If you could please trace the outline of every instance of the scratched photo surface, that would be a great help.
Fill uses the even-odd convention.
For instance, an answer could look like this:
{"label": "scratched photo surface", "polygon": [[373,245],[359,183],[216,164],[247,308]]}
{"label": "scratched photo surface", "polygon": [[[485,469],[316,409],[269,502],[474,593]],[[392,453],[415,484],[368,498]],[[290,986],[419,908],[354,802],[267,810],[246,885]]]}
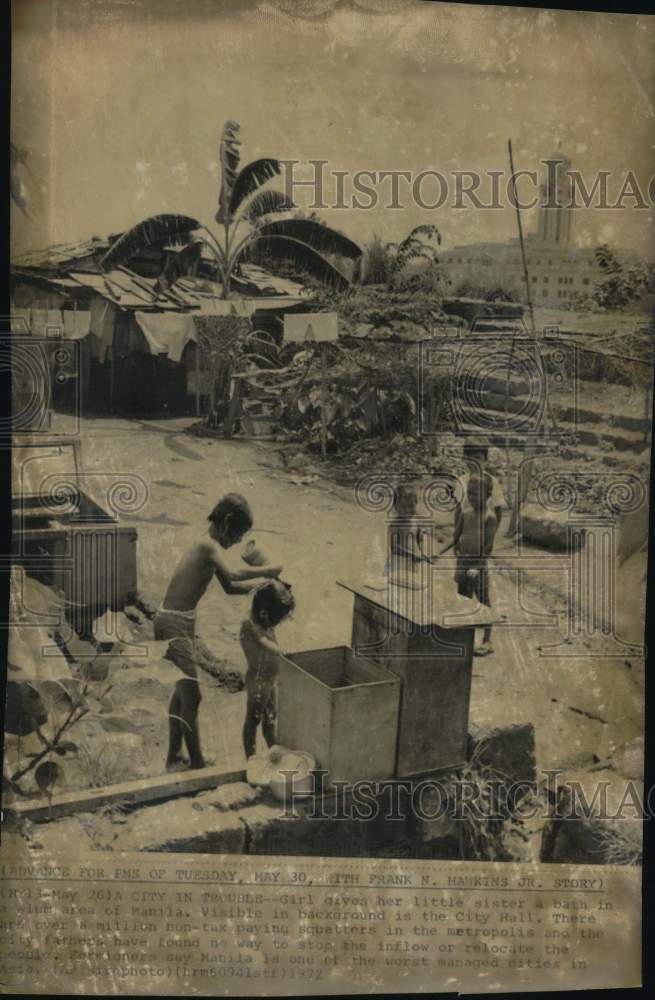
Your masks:
{"label": "scratched photo surface", "polygon": [[[3,352],[12,371],[12,418],[0,430],[2,447],[12,452],[12,528],[3,776],[4,860],[38,868],[65,859],[163,856],[182,871],[213,870],[231,881],[252,862],[262,886],[273,859],[325,866],[340,858],[377,888],[414,887],[414,907],[435,907],[402,872],[431,861],[452,890],[473,887],[466,870],[577,872],[565,891],[602,892],[594,873],[614,867],[621,933],[638,942],[643,818],[644,645],[652,408],[652,351],[655,262],[652,228],[655,41],[650,17],[392,0],[79,0],[20,0],[13,10],[11,178],[11,315],[3,320]],[[639,955],[617,947],[597,986],[637,982]],[[581,902],[556,928],[585,948],[597,930]],[[471,925],[483,902],[461,904]],[[285,867],[268,884],[283,892]]]}

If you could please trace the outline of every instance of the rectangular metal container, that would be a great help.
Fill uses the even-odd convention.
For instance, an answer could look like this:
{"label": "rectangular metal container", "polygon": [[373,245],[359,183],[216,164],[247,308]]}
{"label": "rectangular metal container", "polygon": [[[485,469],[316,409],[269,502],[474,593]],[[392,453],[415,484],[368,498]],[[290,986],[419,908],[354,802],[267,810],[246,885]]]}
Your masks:
{"label": "rectangular metal container", "polygon": [[428,631],[356,594],[353,614],[352,649],[366,648],[366,655],[396,675],[401,681],[401,691],[395,776],[403,777],[460,767],[466,762],[473,652],[475,629],[471,627],[443,629],[433,623]]}
{"label": "rectangular metal container", "polygon": [[336,781],[380,780],[394,776],[400,685],[395,676],[369,659],[356,655],[346,646],[330,648],[293,653],[281,658],[279,679],[278,740],[283,746],[311,753],[322,768],[326,769],[325,788]]}
{"label": "rectangular metal container", "polygon": [[63,593],[72,620],[83,617],[86,609],[100,613],[109,608],[119,610],[134,601],[137,589],[136,551],[137,532],[134,528],[121,526],[117,517],[107,512],[81,484],[93,477],[81,474],[78,442],[70,440],[54,440],[45,436],[15,443],[13,451],[12,514],[12,562],[23,567],[26,573]]}

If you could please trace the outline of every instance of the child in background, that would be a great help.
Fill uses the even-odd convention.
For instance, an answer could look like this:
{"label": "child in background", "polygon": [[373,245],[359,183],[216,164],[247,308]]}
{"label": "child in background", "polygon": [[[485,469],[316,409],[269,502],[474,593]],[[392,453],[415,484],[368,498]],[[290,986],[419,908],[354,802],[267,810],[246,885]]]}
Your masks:
{"label": "child in background", "polygon": [[[479,477],[487,474],[491,480],[492,490],[487,505],[488,510],[495,515],[498,529],[500,525],[505,501],[502,488],[498,480],[488,472],[489,448],[483,439],[473,438],[463,446],[463,456],[468,468],[468,472],[459,478],[462,488],[463,498],[461,506],[462,511],[471,510],[468,498],[468,483],[471,477]],[[454,516],[456,520],[459,510],[459,504]]]}
{"label": "child in background", "polygon": [[[492,554],[494,540],[497,529],[497,519],[488,506],[492,494],[493,484],[489,473],[478,477],[470,476],[467,486],[467,506],[457,512],[453,540],[442,550],[442,554],[454,547],[457,557],[455,580],[459,594],[469,598],[477,598],[480,603],[490,607],[488,572],[488,557]],[[485,626],[482,643],[474,648],[474,655],[485,656],[493,652],[491,644],[491,626]]]}
{"label": "child in background", "polygon": [[275,631],[276,626],[289,617],[296,605],[290,585],[276,579],[260,586],[253,595],[250,617],[243,622],[240,635],[241,643],[248,666],[245,681],[247,692],[247,705],[243,733],[243,743],[246,760],[255,753],[257,729],[261,722],[263,735],[269,748],[275,743],[276,699],[280,649],[277,643]]}
{"label": "child in background", "polygon": [[252,528],[253,518],[249,505],[243,496],[231,492],[219,500],[209,516],[208,536],[193,544],[175,569],[163,602],[153,621],[155,640],[170,639],[169,655],[184,675],[177,683],[169,707],[169,747],[166,762],[167,770],[178,770],[186,764],[180,753],[184,738],[189,754],[189,766],[193,769],[205,767],[205,762],[201,750],[197,716],[201,697],[195,657],[195,625],[197,605],[215,576],[225,593],[232,595],[247,594],[265,578],[276,577],[281,571],[281,566],[264,566],[234,570],[226,563],[222,551],[232,547]]}
{"label": "child in background", "polygon": [[388,554],[385,570],[386,577],[401,572],[413,572],[421,562],[430,561],[430,557],[424,553],[429,543],[429,533],[416,522],[417,496],[415,488],[409,484],[400,484],[394,488],[393,514],[388,523]]}

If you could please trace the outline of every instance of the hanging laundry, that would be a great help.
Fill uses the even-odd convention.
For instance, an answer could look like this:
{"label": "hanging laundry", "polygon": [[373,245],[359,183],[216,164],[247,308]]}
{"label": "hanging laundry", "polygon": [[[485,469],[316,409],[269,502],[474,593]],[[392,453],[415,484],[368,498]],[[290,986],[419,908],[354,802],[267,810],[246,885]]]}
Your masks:
{"label": "hanging laundry", "polygon": [[105,299],[99,297],[92,299],[90,313],[90,331],[102,342],[103,348],[111,348],[113,344],[115,312],[115,306]]}
{"label": "hanging laundry", "polygon": [[87,310],[64,310],[63,314],[64,328],[64,335],[66,339],[78,340],[83,338],[89,334],[90,330],[90,312]]}
{"label": "hanging laundry", "polygon": [[166,354],[171,361],[180,362],[186,344],[196,339],[193,317],[189,314],[179,313],[159,313],[135,312],[135,317],[138,324],[147,340],[153,354]]}

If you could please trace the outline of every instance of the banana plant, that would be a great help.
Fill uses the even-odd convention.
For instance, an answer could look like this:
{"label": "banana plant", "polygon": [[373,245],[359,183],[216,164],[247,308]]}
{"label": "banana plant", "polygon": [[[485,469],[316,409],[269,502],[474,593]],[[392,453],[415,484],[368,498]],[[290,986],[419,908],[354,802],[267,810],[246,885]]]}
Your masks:
{"label": "banana plant", "polygon": [[[312,219],[284,218],[295,206],[284,192],[264,186],[282,173],[282,162],[270,157],[256,159],[241,167],[239,124],[229,120],[224,127],[220,143],[219,158],[221,174],[218,193],[218,206],[211,226],[188,216],[166,214],[148,218],[118,238],[101,260],[101,268],[106,269],[126,262],[136,253],[144,249],[163,246],[172,241],[187,244],[200,242],[209,247],[216,262],[223,298],[229,298],[233,278],[241,265],[252,253],[265,254],[270,260],[291,261],[299,272],[307,273],[321,282],[342,291],[350,285],[346,277],[324,255],[337,255],[358,261],[362,252],[359,246],[342,234]],[[167,287],[167,277],[162,275],[157,288]],[[190,253],[189,260],[194,261],[197,257]]]}

